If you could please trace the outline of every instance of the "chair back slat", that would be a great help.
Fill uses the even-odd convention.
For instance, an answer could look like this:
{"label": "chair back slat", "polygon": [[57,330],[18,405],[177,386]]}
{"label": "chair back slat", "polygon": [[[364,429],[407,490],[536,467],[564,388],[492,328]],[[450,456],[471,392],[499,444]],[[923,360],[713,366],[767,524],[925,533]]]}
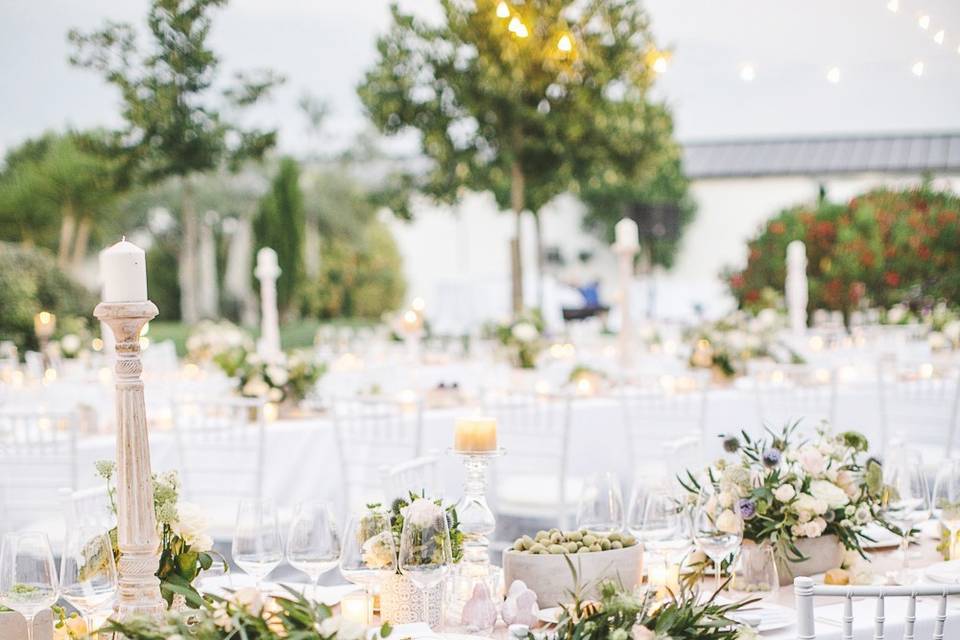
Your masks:
{"label": "chair back slat", "polygon": [[871,586],[839,586],[817,585],[809,577],[799,577],[794,580],[797,616],[797,640],[816,640],[813,599],[817,596],[844,598],[842,632],[842,640],[853,640],[853,598],[871,598],[876,599],[872,639],[885,640],[886,598],[906,598],[907,602],[904,617],[904,640],[915,640],[917,597],[937,597],[938,605],[932,636],[933,640],[944,640],[944,630],[946,618],[948,595],[960,595],[960,585]]}
{"label": "chair back slat", "polygon": [[675,393],[658,390],[642,390],[630,387],[621,387],[617,393],[621,406],[624,435],[631,459],[637,467],[642,467],[660,475],[671,476],[688,468],[698,468],[709,456],[704,441],[707,394],[706,387],[692,391]]}

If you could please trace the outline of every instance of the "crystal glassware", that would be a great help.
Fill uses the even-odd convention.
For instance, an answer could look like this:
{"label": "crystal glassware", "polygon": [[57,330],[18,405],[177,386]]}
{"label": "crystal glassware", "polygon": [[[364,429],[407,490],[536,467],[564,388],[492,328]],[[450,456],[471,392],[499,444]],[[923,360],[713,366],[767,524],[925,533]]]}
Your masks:
{"label": "crystal glassware", "polygon": [[304,502],[297,505],[287,540],[287,559],[290,565],[306,574],[315,588],[318,584],[321,575],[337,566],[339,560],[341,548],[339,535],[331,511],[326,503],[318,502]]}
{"label": "crystal glassware", "polygon": [[610,533],[622,530],[624,525],[624,513],[623,502],[619,480],[613,473],[604,472],[590,475],[585,482],[579,501],[576,522],[578,528],[601,533]]}
{"label": "crystal glassware", "polygon": [[7,533],[0,548],[0,604],[19,613],[27,620],[27,640],[33,640],[33,619],[41,611],[51,606],[57,601],[59,593],[58,579],[52,552],[46,534],[38,532]]}
{"label": "crystal glassware", "polygon": [[[442,507],[426,499],[417,499],[407,508],[402,529],[398,554],[398,567],[400,572],[424,592],[424,603],[428,602],[427,591],[445,579],[453,562],[451,543],[446,514]],[[429,622],[429,613],[425,605],[423,611],[425,618],[424,622]]]}
{"label": "crystal glassware", "polygon": [[936,477],[933,495],[933,505],[942,527],[949,537],[948,556],[950,560],[958,559],[956,541],[957,533],[960,528],[960,460],[949,460],[942,465]]}
{"label": "crystal glassware", "polygon": [[718,506],[715,497],[709,494],[702,494],[694,514],[693,535],[696,546],[713,561],[714,565],[716,590],[719,591],[722,585],[722,561],[739,549],[743,539],[743,522],[732,509],[725,509]]}
{"label": "crystal glassware", "polygon": [[272,499],[247,499],[240,501],[232,545],[232,556],[235,563],[256,581],[256,585],[259,590],[263,580],[284,559],[278,524],[277,511]]}
{"label": "crystal glassware", "polygon": [[645,550],[662,555],[671,563],[678,563],[689,550],[692,545],[687,524],[688,518],[684,505],[664,487],[650,493],[644,501],[642,517],[630,527],[631,532],[643,543]]}
{"label": "crystal glassware", "polygon": [[886,519],[898,527],[901,532],[900,548],[902,555],[901,567],[895,578],[901,584],[909,584],[916,581],[917,577],[909,568],[908,546],[912,529],[928,520],[931,515],[931,501],[928,484],[919,455],[908,451],[895,457],[883,466],[884,489],[883,506]]}
{"label": "crystal glassware", "polygon": [[94,629],[93,615],[114,601],[118,588],[118,576],[111,543],[107,534],[101,529],[90,527],[78,527],[68,531],[60,568],[60,587],[62,597],[82,615],[88,632],[92,634]]}
{"label": "crystal glassware", "polygon": [[397,549],[392,530],[390,516],[385,510],[370,510],[365,512],[355,514],[350,518],[344,534],[339,566],[341,573],[345,579],[364,588],[368,603],[373,594],[373,587],[397,571]]}

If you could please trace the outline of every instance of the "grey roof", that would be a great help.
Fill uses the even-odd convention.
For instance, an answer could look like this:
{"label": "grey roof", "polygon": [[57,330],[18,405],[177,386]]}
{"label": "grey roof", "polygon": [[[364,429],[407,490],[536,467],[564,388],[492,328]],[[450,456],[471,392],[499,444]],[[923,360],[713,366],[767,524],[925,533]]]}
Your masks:
{"label": "grey roof", "polygon": [[881,172],[890,173],[960,172],[960,131],[951,133],[812,137],[807,138],[738,140],[688,143],[683,145],[685,171],[690,178],[807,175],[820,175]]}

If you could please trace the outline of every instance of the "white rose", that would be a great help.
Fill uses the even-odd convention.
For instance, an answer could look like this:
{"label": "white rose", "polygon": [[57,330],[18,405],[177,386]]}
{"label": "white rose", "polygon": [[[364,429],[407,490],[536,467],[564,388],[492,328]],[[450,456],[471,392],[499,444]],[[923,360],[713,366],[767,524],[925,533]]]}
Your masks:
{"label": "white rose", "polygon": [[793,504],[793,508],[797,511],[801,522],[807,522],[814,516],[819,516],[826,512],[827,508],[827,503],[817,499],[811,495],[803,493],[799,495]]}
{"label": "white rose", "polygon": [[535,326],[528,322],[519,322],[513,326],[511,333],[514,339],[522,343],[534,341],[539,335]]}
{"label": "white rose", "polygon": [[813,481],[810,486],[810,492],[813,497],[825,503],[831,509],[835,509],[844,506],[850,501],[843,489],[832,483],[827,481],[820,480],[818,481]]}
{"label": "white rose", "polygon": [[289,378],[288,372],[283,367],[272,365],[267,367],[265,371],[266,375],[275,386],[282,387],[288,382]]}
{"label": "white rose", "polygon": [[781,502],[789,502],[796,494],[796,493],[792,485],[788,484],[783,484],[774,491],[774,497]]}
{"label": "white rose", "polygon": [[715,525],[719,531],[734,534],[739,533],[741,529],[739,520],[732,510],[727,509],[723,511],[717,519]]}
{"label": "white rose", "polygon": [[419,498],[407,507],[404,515],[405,520],[418,527],[423,528],[432,525],[444,516],[442,508],[427,499]]}
{"label": "white rose", "polygon": [[808,473],[812,475],[821,475],[826,469],[827,461],[823,454],[814,446],[808,445],[801,448],[798,454],[798,460],[802,468]]}
{"label": "white rose", "polygon": [[202,538],[209,538],[206,534],[209,525],[207,518],[202,508],[195,504],[187,502],[180,502],[177,508],[178,518],[177,522],[173,526],[173,531],[189,545],[193,547],[196,542],[205,542]]}
{"label": "white rose", "polygon": [[808,538],[816,538],[821,536],[826,527],[826,521],[822,518],[819,517],[808,522],[802,526],[803,535]]}
{"label": "white rose", "polygon": [[887,322],[891,324],[898,324],[906,318],[907,310],[905,306],[898,304],[890,308],[887,314]]}
{"label": "white rose", "polygon": [[247,397],[263,397],[269,390],[269,386],[261,377],[253,377],[245,384],[242,390],[242,394]]}
{"label": "white rose", "polygon": [[734,495],[729,492],[724,491],[719,494],[717,501],[722,508],[729,508],[733,505],[734,501]]}
{"label": "white rose", "polygon": [[283,398],[283,390],[276,388],[271,388],[268,393],[267,397],[270,402],[280,402]]}

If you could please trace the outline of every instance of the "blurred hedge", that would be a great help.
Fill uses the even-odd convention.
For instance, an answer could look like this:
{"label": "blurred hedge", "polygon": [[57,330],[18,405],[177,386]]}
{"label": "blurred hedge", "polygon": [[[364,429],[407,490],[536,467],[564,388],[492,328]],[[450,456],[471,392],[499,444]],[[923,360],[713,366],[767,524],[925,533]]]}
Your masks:
{"label": "blurred hedge", "polygon": [[26,247],[0,241],[0,339],[13,340],[20,349],[37,349],[37,344],[33,329],[33,319],[35,314],[43,310],[52,312],[63,319],[75,316],[90,318],[97,300],[96,296],[71,279],[57,267],[54,256],[46,250]]}
{"label": "blurred hedge", "polygon": [[727,274],[730,289],[742,308],[755,309],[765,304],[765,291],[774,290],[783,294],[786,274],[785,256],[788,243],[798,239],[805,242],[808,260],[809,310],[821,308],[847,312],[861,306],[889,307],[900,301],[915,305],[928,305],[941,300],[953,305],[960,303],[960,197],[950,191],[936,191],[925,185],[917,188],[902,190],[877,189],[861,195],[844,204],[826,202],[787,209],[769,221],[748,244],[748,262],[745,270]]}

